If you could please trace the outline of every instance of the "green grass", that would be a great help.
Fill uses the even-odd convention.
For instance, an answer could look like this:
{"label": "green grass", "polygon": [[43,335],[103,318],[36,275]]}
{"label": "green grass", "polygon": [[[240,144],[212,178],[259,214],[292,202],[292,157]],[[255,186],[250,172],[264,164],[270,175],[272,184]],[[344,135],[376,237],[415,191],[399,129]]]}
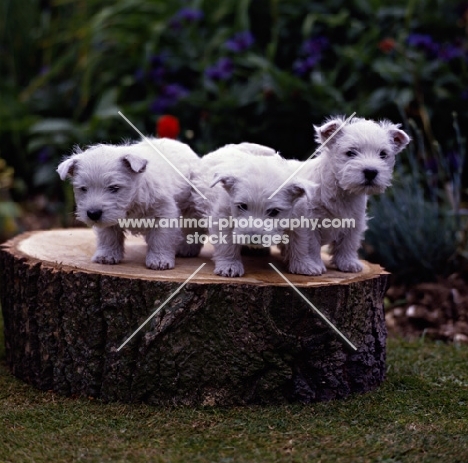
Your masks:
{"label": "green grass", "polygon": [[52,393],[39,391],[11,377],[5,365],[2,340],[0,371],[0,462],[184,462],[396,462],[468,462],[468,348],[424,342],[407,342],[400,340],[390,340],[388,348],[388,377],[383,386],[373,393],[353,397],[347,400],[321,404],[236,408],[161,409],[143,405],[106,404],[93,400],[60,397]]}

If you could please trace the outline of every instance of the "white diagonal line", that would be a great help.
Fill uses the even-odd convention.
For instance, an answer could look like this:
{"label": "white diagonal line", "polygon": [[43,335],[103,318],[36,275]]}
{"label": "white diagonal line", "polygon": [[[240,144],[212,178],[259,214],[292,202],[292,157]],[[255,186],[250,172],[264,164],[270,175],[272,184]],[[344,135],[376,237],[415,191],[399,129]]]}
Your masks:
{"label": "white diagonal line", "polygon": [[303,295],[272,263],[269,263],[270,266],[289,284],[306,303],[315,310],[318,315],[342,338],[352,349],[357,350],[357,348],[351,341],[346,338],[343,333],[337,329],[335,325],[329,321],[323,313]]}
{"label": "white diagonal line", "polygon": [[355,112],[350,115],[335,131],[332,135],[325,140],[307,159],[301,163],[301,164],[281,185],[267,198],[270,199],[276,195],[279,190],[287,183],[304,167],[306,162],[315,156],[336,134],[355,116],[356,112]]}
{"label": "white diagonal line", "polygon": [[183,284],[179,286],[175,292],[168,298],[138,327],[138,329],[116,350],[119,351],[139,332],[158,312],[173,298],[207,263],[203,263],[187,278]]}
{"label": "white diagonal line", "polygon": [[208,198],[179,170],[161,151],[145,136],[143,134],[121,111],[118,111],[118,114],[148,143],[149,143],[154,150],[180,175],[200,196],[206,200]]}

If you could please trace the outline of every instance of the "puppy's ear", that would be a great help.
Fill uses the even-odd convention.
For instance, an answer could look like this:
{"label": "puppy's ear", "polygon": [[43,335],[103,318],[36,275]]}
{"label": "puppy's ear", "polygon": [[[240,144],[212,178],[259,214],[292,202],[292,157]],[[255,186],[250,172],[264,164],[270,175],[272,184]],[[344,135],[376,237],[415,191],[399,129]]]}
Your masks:
{"label": "puppy's ear", "polygon": [[60,176],[61,180],[65,180],[68,177],[73,177],[74,171],[77,161],[75,157],[70,157],[66,159],[61,163],[60,163],[56,170]]}
{"label": "puppy's ear", "polygon": [[286,193],[291,201],[293,202],[300,198],[305,197],[309,200],[311,200],[317,192],[319,185],[313,182],[304,180],[296,181],[288,184],[284,187]]}
{"label": "puppy's ear", "polygon": [[301,182],[296,181],[292,183],[288,183],[284,188],[285,193],[287,196],[292,202],[306,195],[306,190],[304,186]]}
{"label": "puppy's ear", "polygon": [[[323,143],[343,124],[344,120],[343,118],[337,118],[330,120],[321,126],[314,126],[315,134],[316,134],[315,139],[317,143]],[[340,135],[341,131],[336,134],[334,138]]]}
{"label": "puppy's ear", "polygon": [[395,147],[395,154],[399,153],[400,152],[409,144],[411,140],[409,136],[402,130],[400,129],[396,126],[393,126],[395,127],[389,129],[389,134],[392,142]]}
{"label": "puppy's ear", "polygon": [[230,192],[238,180],[237,178],[231,175],[229,175],[215,174],[215,175],[211,184],[210,183],[210,188],[214,187],[217,183],[221,182],[222,185],[226,191]]}
{"label": "puppy's ear", "polygon": [[122,161],[126,168],[127,168],[136,173],[140,173],[145,172],[148,161],[145,159],[135,155],[131,154],[126,154],[122,159]]}

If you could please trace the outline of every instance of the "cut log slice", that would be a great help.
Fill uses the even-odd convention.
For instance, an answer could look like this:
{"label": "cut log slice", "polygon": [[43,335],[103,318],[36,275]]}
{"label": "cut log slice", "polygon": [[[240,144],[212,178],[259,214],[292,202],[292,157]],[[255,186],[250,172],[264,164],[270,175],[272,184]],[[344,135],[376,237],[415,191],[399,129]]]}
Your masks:
{"label": "cut log slice", "polygon": [[[265,404],[296,401],[309,402],[343,398],[352,393],[371,391],[384,380],[386,335],[383,306],[387,275],[380,266],[364,262],[364,271],[358,274],[343,273],[330,268],[325,275],[314,277],[288,274],[277,250],[268,255],[243,257],[246,273],[242,278],[223,278],[213,274],[212,248],[206,246],[198,258],[177,258],[174,270],[156,271],[144,268],[146,248],[142,237],[127,237],[125,260],[114,266],[90,263],[95,247],[94,232],[88,229],[66,229],[25,233],[4,244],[0,252],[0,289],[5,332],[7,362],[14,375],[39,388],[63,394],[95,397],[107,401],[142,402],[158,405],[218,405]],[[131,339],[119,350],[122,345],[171,295],[169,302]],[[296,287],[326,317],[328,323],[296,292]],[[202,263],[206,263],[181,290],[174,294]],[[291,286],[268,263],[278,268],[295,287]]]}

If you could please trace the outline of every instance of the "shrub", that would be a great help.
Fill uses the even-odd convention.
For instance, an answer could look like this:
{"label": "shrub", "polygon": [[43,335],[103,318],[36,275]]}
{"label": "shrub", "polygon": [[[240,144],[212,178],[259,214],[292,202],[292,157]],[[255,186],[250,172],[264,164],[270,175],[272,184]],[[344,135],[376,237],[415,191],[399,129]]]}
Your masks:
{"label": "shrub", "polygon": [[447,275],[460,267],[461,261],[467,259],[468,245],[466,231],[468,223],[468,210],[460,208],[462,192],[461,179],[465,155],[464,142],[461,138],[456,118],[454,118],[454,130],[459,140],[458,150],[447,155],[438,152],[435,158],[427,158],[421,167],[416,154],[418,145],[422,151],[423,138],[417,129],[412,130],[416,133],[416,142],[408,151],[408,166],[400,162],[395,174],[394,186],[383,195],[370,198],[368,215],[371,219],[365,236],[364,257],[378,262],[395,275],[396,279],[408,282],[433,279],[441,275]]}
{"label": "shrub", "polygon": [[423,125],[421,110],[427,107],[437,129],[436,137],[443,141],[451,111],[457,111],[462,125],[467,122],[466,87],[466,37],[461,26],[462,12],[439,0],[428,0],[408,3],[400,0],[388,8],[373,0],[350,2],[334,0],[325,5],[305,0],[291,2],[235,0],[193,2],[197,7],[161,0],[73,1],[49,1],[49,7],[40,9],[35,1],[27,2],[29,11],[17,2],[10,2],[5,17],[12,54],[1,53],[6,59],[1,69],[7,77],[0,90],[8,99],[8,109],[0,113],[1,148],[7,160],[31,186],[42,188],[55,182],[53,168],[61,156],[77,143],[109,142],[136,135],[116,113],[119,108],[141,129],[152,134],[157,118],[166,113],[178,116],[182,126],[181,138],[202,154],[226,142],[248,140],[271,145],[288,157],[305,158],[313,149],[312,125],[332,113],[349,114],[354,111],[363,116],[400,118],[398,106]]}

